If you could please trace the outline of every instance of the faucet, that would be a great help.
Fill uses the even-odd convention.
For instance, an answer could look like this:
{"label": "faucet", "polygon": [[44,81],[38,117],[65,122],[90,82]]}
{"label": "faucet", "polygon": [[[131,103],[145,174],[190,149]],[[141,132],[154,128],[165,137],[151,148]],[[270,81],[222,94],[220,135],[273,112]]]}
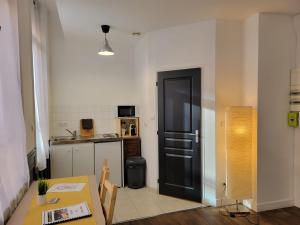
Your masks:
{"label": "faucet", "polygon": [[75,129],[73,132],[68,129],[65,130],[71,134],[73,138],[76,138],[77,134],[77,133]]}

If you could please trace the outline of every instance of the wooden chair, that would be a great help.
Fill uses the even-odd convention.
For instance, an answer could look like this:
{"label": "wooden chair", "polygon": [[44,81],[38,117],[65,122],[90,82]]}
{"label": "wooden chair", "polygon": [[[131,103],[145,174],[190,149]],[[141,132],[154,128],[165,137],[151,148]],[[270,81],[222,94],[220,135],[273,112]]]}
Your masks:
{"label": "wooden chair", "polygon": [[103,162],[100,175],[100,179],[98,189],[99,195],[101,200],[102,195],[104,194],[103,191],[103,187],[105,180],[108,180],[109,178],[110,173],[107,160],[105,159]]}
{"label": "wooden chair", "polygon": [[[107,180],[104,181],[103,190],[103,194],[104,195],[100,196],[100,199],[103,210],[106,222],[106,225],[111,225],[112,223],[115,205],[117,194],[117,186],[113,184],[112,184]],[[106,196],[108,194],[107,208],[105,205]]]}

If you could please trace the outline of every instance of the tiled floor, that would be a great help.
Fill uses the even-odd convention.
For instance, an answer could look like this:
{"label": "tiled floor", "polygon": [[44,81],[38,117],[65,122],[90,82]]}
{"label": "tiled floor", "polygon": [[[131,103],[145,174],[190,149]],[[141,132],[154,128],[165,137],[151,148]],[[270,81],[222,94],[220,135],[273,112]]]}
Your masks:
{"label": "tiled floor", "polygon": [[155,190],[149,188],[135,189],[131,189],[127,188],[119,188],[118,191],[114,214],[114,218],[113,223],[117,223],[132,220],[144,218],[172,212],[190,209],[194,208],[205,207],[202,204],[175,198],[157,194]]}

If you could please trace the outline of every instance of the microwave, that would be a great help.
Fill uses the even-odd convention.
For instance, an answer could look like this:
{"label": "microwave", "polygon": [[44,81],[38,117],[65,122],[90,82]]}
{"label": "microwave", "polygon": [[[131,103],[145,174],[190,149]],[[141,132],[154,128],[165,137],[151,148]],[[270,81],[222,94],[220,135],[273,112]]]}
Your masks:
{"label": "microwave", "polygon": [[118,117],[134,117],[135,115],[135,106],[118,106]]}

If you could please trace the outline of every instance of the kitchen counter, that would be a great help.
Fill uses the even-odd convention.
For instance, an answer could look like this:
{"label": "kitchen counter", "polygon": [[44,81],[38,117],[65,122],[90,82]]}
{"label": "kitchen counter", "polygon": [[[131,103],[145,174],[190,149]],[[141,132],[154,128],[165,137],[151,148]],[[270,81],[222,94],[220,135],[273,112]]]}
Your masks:
{"label": "kitchen counter", "polygon": [[56,145],[69,144],[88,143],[92,142],[93,143],[112,142],[120,141],[123,139],[116,134],[98,134],[91,137],[84,137],[78,136],[74,137],[70,136],[61,136],[51,137],[50,140],[50,145]]}

